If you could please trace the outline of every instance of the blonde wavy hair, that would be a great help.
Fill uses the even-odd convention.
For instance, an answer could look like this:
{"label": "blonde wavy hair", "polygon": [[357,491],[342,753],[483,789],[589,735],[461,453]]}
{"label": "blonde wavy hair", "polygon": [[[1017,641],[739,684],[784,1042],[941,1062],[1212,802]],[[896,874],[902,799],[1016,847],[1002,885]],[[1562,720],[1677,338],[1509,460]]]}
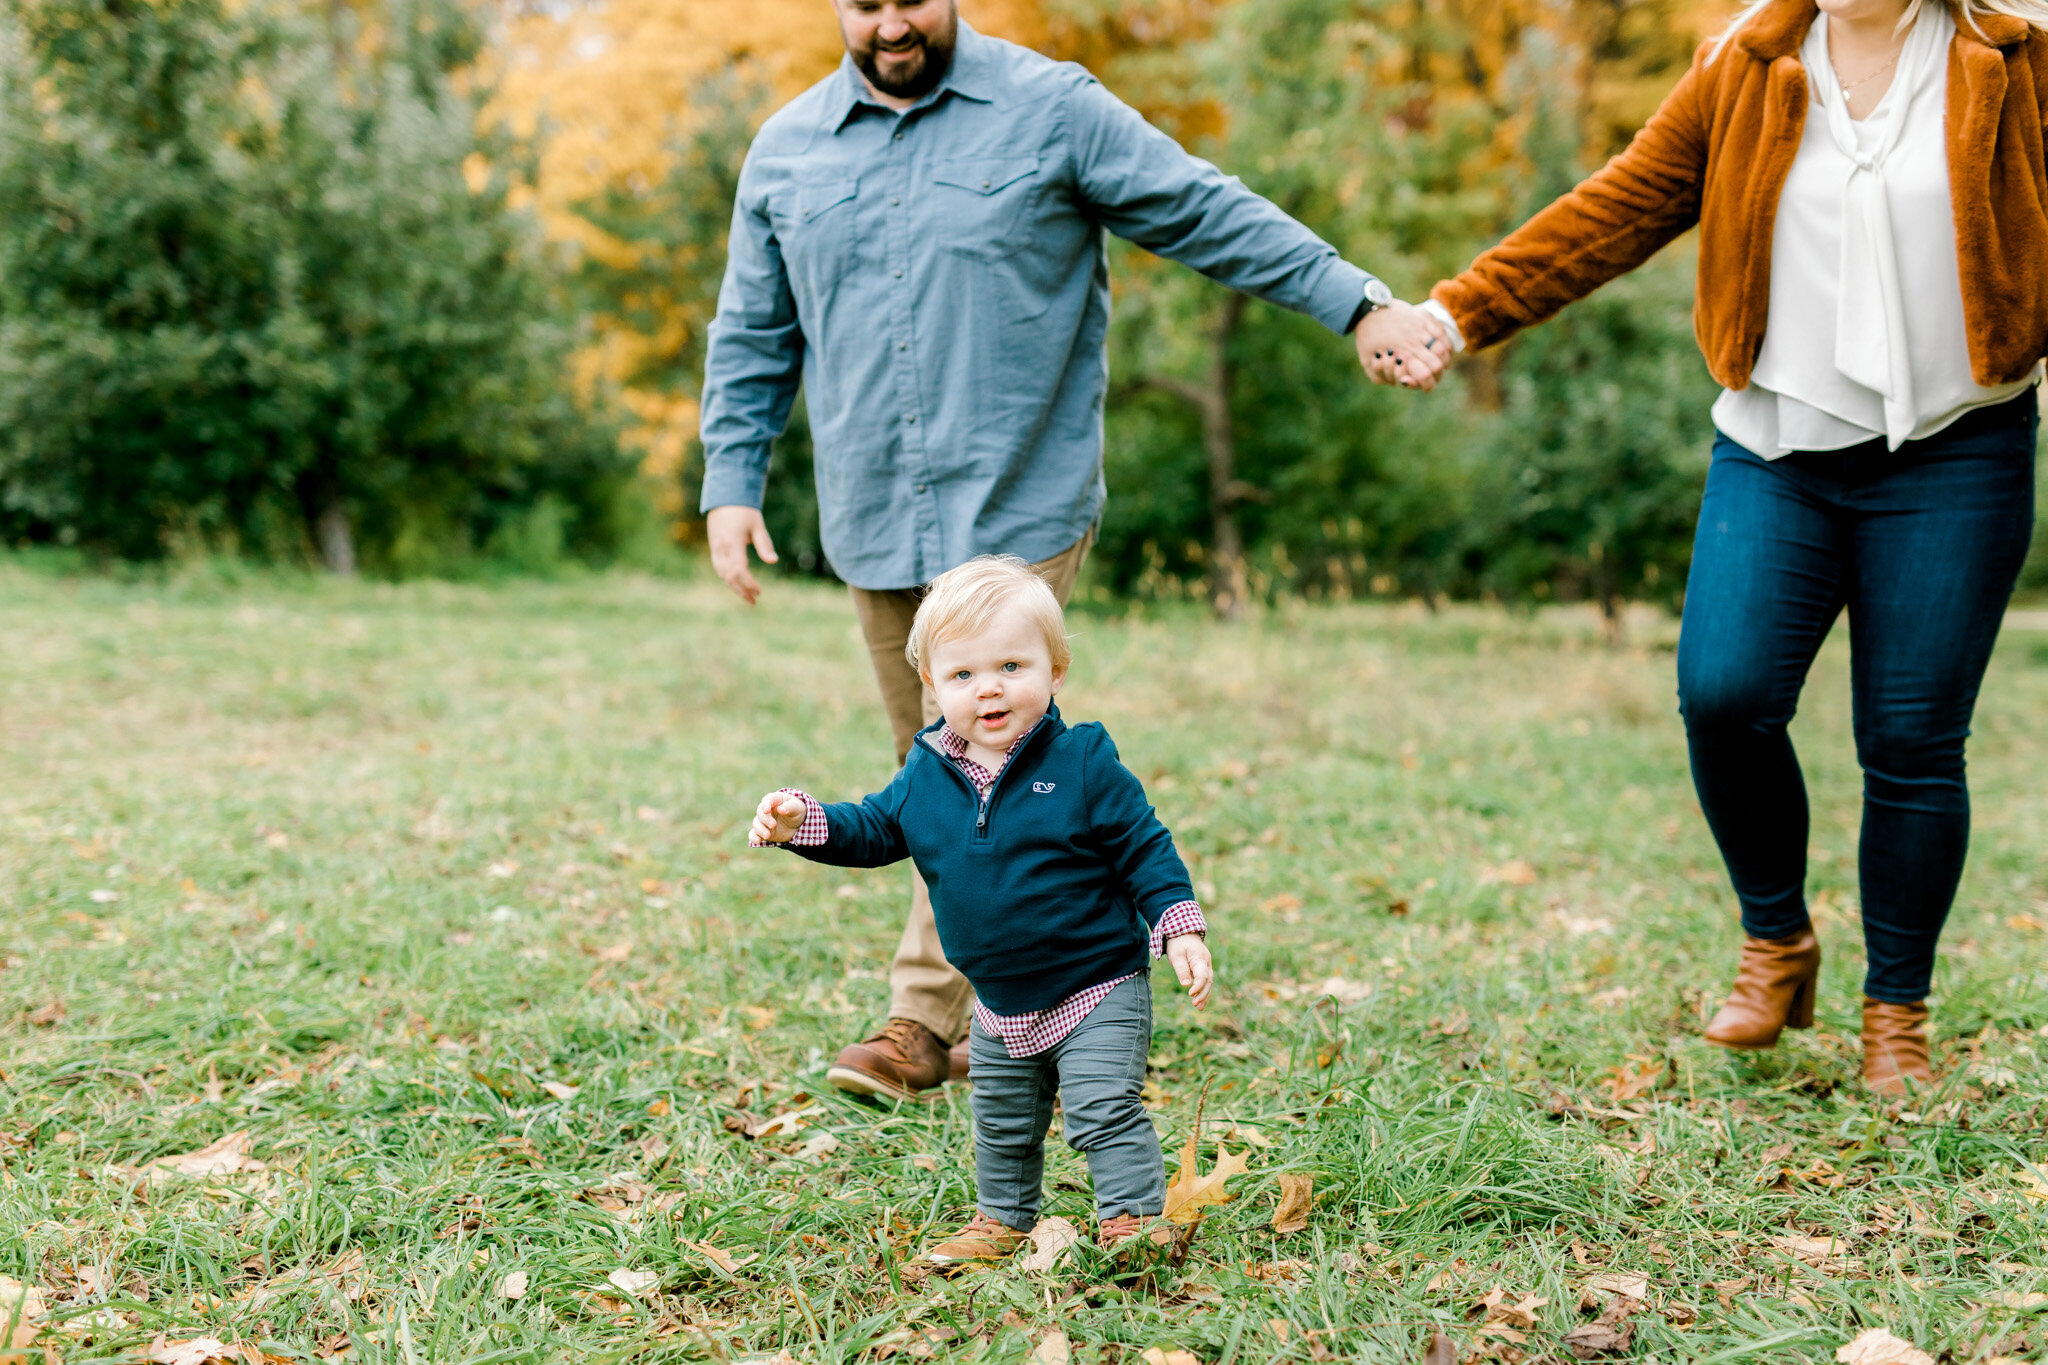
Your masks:
{"label": "blonde wavy hair", "polygon": [[[1909,0],[1898,28],[1902,32],[1911,28],[1926,4],[1947,3],[1958,26],[1980,33],[1979,18],[1986,15],[2001,15],[2021,20],[2036,29],[2048,31],[2048,0]],[[1778,0],[1750,0],[1718,38],[1708,61],[1715,61],[1728,43],[1753,19]]]}
{"label": "blonde wavy hair", "polygon": [[1001,616],[1012,611],[1025,616],[1042,632],[1054,671],[1063,672],[1071,665],[1072,655],[1059,600],[1045,580],[1023,558],[1007,555],[982,555],[938,576],[929,587],[915,615],[904,652],[910,665],[929,681],[928,666],[933,648],[945,641],[975,635],[987,630]]}

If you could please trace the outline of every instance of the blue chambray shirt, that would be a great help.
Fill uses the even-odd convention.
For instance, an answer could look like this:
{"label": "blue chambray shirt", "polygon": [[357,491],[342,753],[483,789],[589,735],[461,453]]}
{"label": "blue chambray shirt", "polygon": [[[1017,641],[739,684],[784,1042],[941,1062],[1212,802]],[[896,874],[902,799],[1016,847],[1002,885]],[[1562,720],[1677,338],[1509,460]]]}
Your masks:
{"label": "blue chambray shirt", "polygon": [[1312,316],[1340,334],[1358,309],[1368,277],[1300,223],[1162,134],[1080,68],[978,33],[961,22],[951,70],[939,86],[901,115],[875,102],[852,61],[772,115],[755,138],[741,173],[717,315],[710,328],[700,432],[706,458],[701,507],[760,505],[772,441],[785,427],[800,380],[808,397],[824,553],[849,584],[875,590],[916,587],[979,553],[1010,553],[1038,563],[1072,546],[1098,520],[1106,499],[1102,462],[1109,299],[1104,229],[1243,291]]}

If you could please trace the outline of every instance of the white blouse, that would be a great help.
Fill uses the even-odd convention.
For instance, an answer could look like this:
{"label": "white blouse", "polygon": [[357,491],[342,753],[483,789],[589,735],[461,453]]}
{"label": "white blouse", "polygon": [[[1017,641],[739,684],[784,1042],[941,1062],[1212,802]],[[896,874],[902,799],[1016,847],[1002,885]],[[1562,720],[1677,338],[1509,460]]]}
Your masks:
{"label": "white blouse", "polygon": [[1724,391],[1711,414],[1720,431],[1769,460],[1797,450],[1835,450],[1883,436],[1890,448],[1935,434],[1973,408],[2004,401],[2027,389],[2041,373],[1995,389],[1978,386],[1971,375],[1945,141],[1948,52],[1956,30],[1945,5],[1925,5],[1904,47],[1890,87],[1869,117],[1852,121],[1827,50],[1827,14],[1818,15],[1801,49],[1811,98],[1801,143],[1781,193],[1775,225],[1766,335],[1748,388]]}

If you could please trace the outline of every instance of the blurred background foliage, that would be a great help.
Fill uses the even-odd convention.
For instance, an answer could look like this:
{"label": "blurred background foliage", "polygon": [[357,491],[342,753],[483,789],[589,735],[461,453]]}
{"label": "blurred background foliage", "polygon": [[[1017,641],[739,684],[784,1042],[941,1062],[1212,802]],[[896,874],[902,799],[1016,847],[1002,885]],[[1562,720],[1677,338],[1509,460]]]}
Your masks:
{"label": "blurred background foliage", "polygon": [[[14,0],[0,28],[0,534],[134,560],[209,551],[397,575],[677,561],[697,545],[697,391],[738,164],[761,117],[836,64],[840,44],[828,0],[503,0]],[[1366,386],[1346,342],[1118,243],[1108,451],[1110,490],[1092,592],[1237,601],[1272,593],[1674,602],[1682,591],[1714,392],[1690,339],[1691,262],[1686,244],[1525,337],[1467,363],[1431,398]],[[970,23],[1088,67],[1153,119],[1415,297],[1626,142],[1726,11],[1709,0],[962,0]],[[771,472],[767,511],[788,572],[830,574],[819,548],[808,432],[800,405]],[[2048,587],[2048,544],[2029,574]]]}

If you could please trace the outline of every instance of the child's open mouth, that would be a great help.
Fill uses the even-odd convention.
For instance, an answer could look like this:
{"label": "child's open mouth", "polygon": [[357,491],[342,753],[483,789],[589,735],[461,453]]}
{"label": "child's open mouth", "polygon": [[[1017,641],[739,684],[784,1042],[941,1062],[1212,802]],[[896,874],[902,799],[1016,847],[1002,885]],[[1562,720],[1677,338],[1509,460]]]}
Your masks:
{"label": "child's open mouth", "polygon": [[1000,728],[1007,720],[1010,713],[1006,710],[1001,712],[985,713],[978,717],[978,722],[991,729]]}

